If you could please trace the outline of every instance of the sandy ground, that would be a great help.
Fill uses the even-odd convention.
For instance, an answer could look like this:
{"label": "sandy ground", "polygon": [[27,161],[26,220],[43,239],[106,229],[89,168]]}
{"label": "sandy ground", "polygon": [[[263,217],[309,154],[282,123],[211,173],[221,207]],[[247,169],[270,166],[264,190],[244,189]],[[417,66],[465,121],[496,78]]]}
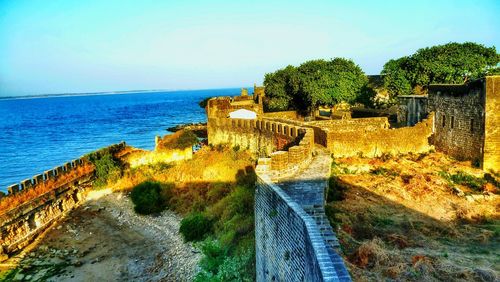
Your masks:
{"label": "sandy ground", "polygon": [[140,216],[134,213],[130,199],[123,193],[114,193],[104,190],[89,195],[89,201],[71,213],[50,230],[37,242],[32,250],[10,260],[18,263],[16,272],[11,274],[9,280],[26,281],[184,281],[190,281],[198,271],[197,264],[201,256],[198,250],[189,244],[185,244],[178,232],[179,228],[180,218],[169,210],[155,216]]}

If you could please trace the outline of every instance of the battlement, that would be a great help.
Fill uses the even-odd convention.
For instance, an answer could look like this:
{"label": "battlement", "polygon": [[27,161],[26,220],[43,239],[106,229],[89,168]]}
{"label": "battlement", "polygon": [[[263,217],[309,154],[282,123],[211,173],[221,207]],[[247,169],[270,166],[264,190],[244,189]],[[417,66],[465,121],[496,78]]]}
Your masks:
{"label": "battlement", "polygon": [[265,164],[258,164],[257,170],[272,170],[280,174],[289,173],[295,169],[300,165],[304,165],[311,156],[314,143],[314,131],[310,128],[305,127],[284,121],[264,118],[254,119],[210,118],[207,124],[208,138],[209,144],[216,145],[222,144],[249,150],[263,159],[268,158],[269,162]]}
{"label": "battlement", "polygon": [[[13,184],[7,187],[8,194],[3,196],[6,197],[27,191],[34,188],[38,185],[45,183],[50,180],[56,181],[57,179],[82,166],[89,163],[88,156],[83,156],[81,157],[70,161],[62,165],[45,171],[41,174],[36,175],[31,178],[23,180],[19,183]],[[112,145],[101,149],[92,153],[96,155],[97,158],[100,158],[106,151],[110,151],[115,152],[125,148],[126,144],[124,142]]]}
{"label": "battlement", "polygon": [[[99,159],[108,152],[115,153],[125,148],[127,144],[123,142],[99,150],[55,168],[48,170],[43,173],[10,186],[8,195],[0,198],[0,205],[6,203],[8,208],[1,208],[0,213],[0,261],[7,259],[9,255],[22,249],[55,221],[78,205],[83,201],[85,190],[91,187],[94,176],[94,169],[89,159]],[[15,206],[10,207],[10,203],[16,203],[22,201]]]}

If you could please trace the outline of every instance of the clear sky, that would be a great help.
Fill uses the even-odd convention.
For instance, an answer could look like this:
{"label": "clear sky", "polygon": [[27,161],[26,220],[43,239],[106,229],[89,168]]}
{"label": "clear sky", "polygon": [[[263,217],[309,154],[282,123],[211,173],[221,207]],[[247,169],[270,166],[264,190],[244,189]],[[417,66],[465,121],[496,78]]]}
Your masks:
{"label": "clear sky", "polygon": [[438,0],[426,1],[331,1],[188,1],[69,0],[0,0],[0,96],[144,89],[192,89],[238,87],[262,83],[264,74],[290,64],[297,65],[309,59],[341,57],[351,58],[369,74],[378,74],[387,60],[410,54],[419,48],[443,43],[471,41],[500,48],[500,1],[442,1]]}

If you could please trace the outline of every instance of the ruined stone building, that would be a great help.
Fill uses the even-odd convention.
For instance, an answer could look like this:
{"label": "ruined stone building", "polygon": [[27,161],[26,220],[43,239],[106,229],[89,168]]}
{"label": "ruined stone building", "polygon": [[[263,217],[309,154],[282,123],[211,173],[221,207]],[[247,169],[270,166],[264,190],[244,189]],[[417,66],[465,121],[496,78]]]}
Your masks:
{"label": "ruined stone building", "polygon": [[488,77],[463,84],[433,84],[428,87],[428,96],[401,96],[400,101],[400,112],[397,119],[411,125],[420,121],[428,112],[434,112],[435,116],[431,141],[436,149],[460,160],[470,160],[475,164],[482,167],[486,171],[500,171],[500,124],[499,120],[500,102],[500,76],[488,76]]}

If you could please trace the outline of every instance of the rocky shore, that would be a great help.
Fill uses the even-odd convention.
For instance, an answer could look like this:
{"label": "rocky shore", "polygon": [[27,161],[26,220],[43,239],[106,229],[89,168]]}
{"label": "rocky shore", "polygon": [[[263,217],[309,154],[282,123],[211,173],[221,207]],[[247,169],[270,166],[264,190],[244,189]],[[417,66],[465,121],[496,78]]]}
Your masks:
{"label": "rocky shore", "polygon": [[181,218],[169,210],[155,216],[139,216],[133,210],[133,206],[128,196],[123,193],[113,193],[109,190],[100,190],[90,195],[89,201],[71,213],[36,242],[34,248],[11,259],[8,263],[15,267],[4,279],[8,281],[160,281],[191,281],[197,271],[200,255],[197,249],[189,244],[184,243],[178,231]]}

